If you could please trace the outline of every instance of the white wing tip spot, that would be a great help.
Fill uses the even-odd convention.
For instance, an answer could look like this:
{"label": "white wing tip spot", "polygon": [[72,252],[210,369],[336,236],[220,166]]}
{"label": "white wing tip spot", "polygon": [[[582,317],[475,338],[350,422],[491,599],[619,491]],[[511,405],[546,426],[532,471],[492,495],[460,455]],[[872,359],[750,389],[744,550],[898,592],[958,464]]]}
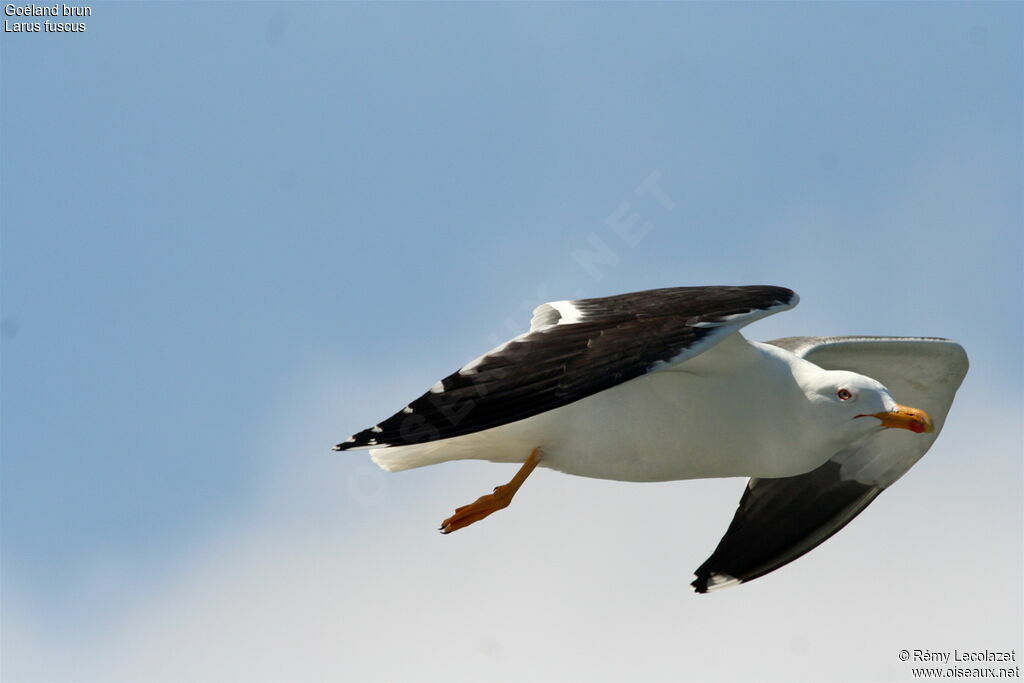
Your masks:
{"label": "white wing tip spot", "polygon": [[729,587],[740,583],[740,580],[730,575],[722,573],[715,573],[710,576],[707,585],[707,589],[709,592]]}

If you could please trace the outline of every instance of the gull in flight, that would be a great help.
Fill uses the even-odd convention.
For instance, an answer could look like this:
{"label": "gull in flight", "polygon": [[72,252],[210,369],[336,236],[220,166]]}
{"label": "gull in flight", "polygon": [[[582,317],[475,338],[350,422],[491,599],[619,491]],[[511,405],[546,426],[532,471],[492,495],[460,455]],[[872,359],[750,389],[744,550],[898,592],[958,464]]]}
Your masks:
{"label": "gull in flight", "polygon": [[795,307],[799,299],[792,290],[772,286],[670,287],[601,298],[547,302],[534,310],[529,330],[463,366],[388,418],[335,446],[335,450],[370,448],[372,460],[392,472],[465,458],[522,464],[515,477],[442,521],[443,534],[462,529],[505,507],[537,466],[586,477],[638,482],[741,476],[750,478],[732,522],[715,551],[695,572],[694,588],[700,593],[758,578],[805,554],[841,529],[925,454],[938,434],[969,364],[964,349],[950,340],[921,337],[792,337],[763,343],[747,340],[739,330],[756,320]]}

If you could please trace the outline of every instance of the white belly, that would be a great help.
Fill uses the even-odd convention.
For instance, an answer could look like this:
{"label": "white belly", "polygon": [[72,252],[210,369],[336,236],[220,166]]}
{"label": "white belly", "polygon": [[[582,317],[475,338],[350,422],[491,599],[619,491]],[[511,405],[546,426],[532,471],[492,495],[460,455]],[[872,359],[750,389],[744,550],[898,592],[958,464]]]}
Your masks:
{"label": "white belly", "polygon": [[652,373],[562,407],[533,417],[477,433],[426,444],[374,450],[371,455],[384,469],[397,470],[456,459],[480,459],[498,462],[523,462],[537,446],[542,450],[541,466],[580,476],[629,481],[653,481],[736,476],[780,477],[809,471],[829,458],[833,453],[797,434],[787,433],[787,425],[794,424],[793,410],[803,405],[803,397],[785,363],[763,362],[722,367],[696,363],[701,357],[674,368]]}

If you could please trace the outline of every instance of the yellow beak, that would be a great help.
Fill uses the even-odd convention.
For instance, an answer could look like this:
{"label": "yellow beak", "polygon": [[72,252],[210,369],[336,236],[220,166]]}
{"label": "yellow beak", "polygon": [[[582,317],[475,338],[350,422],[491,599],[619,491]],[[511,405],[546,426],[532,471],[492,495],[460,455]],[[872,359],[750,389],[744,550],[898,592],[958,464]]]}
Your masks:
{"label": "yellow beak", "polygon": [[885,428],[904,428],[916,433],[929,433],[934,431],[934,426],[931,417],[923,410],[897,404],[895,410],[868,415],[860,415],[856,417],[865,417],[870,416],[879,419]]}

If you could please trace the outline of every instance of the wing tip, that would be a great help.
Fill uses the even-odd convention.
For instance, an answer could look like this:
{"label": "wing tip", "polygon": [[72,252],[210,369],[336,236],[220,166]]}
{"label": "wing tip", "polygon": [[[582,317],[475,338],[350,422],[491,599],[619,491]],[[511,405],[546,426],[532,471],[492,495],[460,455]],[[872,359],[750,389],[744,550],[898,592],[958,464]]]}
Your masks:
{"label": "wing tip", "polygon": [[347,440],[337,444],[332,447],[332,451],[336,452],[371,447],[379,447],[387,445],[379,442],[375,435],[380,433],[379,427],[374,427],[355,434]]}
{"label": "wing tip", "polygon": [[716,591],[743,583],[743,580],[728,574],[698,569],[695,575],[695,580],[690,584],[698,594],[703,594]]}

